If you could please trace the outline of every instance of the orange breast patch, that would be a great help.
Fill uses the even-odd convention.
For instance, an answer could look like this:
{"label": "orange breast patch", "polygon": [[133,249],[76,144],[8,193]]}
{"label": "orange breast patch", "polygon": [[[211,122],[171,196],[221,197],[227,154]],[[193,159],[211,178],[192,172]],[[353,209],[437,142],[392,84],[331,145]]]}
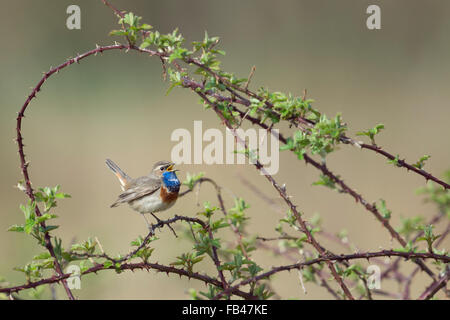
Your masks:
{"label": "orange breast patch", "polygon": [[178,197],[178,193],[173,192],[169,192],[163,185],[160,190],[160,195],[163,202],[170,202],[175,201]]}

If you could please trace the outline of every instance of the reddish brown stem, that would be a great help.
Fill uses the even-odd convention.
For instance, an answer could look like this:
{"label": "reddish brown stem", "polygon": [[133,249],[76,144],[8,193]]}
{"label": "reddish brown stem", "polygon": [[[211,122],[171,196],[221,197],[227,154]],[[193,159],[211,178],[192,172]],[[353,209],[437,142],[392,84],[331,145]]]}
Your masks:
{"label": "reddish brown stem", "polygon": [[[324,255],[325,251],[321,245],[316,240],[308,229],[306,224],[300,214],[297,210],[296,206],[292,203],[286,193],[278,184],[273,178],[264,168],[262,164],[256,159],[254,165],[258,171],[260,171],[278,192],[290,209],[295,216],[297,221],[300,225],[302,230],[307,236],[307,241],[320,253],[318,254]],[[209,100],[207,96],[203,92],[194,91],[207,103],[211,106],[216,113],[222,120],[223,123],[228,127],[235,138],[246,150],[247,148],[246,143],[237,134],[234,127],[230,123],[223,115],[218,109],[217,105]],[[343,291],[347,298],[352,300],[354,299],[350,291],[345,284],[342,279],[338,274],[332,262],[326,261],[329,268],[335,279],[341,287]]]}
{"label": "reddish brown stem", "polygon": [[[402,252],[387,250],[376,252],[359,253],[344,255],[330,255],[324,256],[304,262],[288,265],[276,267],[273,268],[269,271],[248,279],[242,281],[238,284],[221,293],[220,295],[226,294],[230,292],[254,281],[265,279],[279,272],[302,268],[302,267],[315,264],[322,262],[343,261],[347,261],[357,259],[368,259],[376,257],[385,257],[396,256],[403,257],[407,259],[419,258],[426,259],[437,259],[447,263],[450,262],[450,257],[446,255],[439,255],[431,253],[424,253]],[[426,295],[430,292],[436,290],[436,287],[442,288],[443,277],[440,281],[439,286],[437,283],[432,287],[431,287],[422,295]]]}
{"label": "reddish brown stem", "polygon": [[[35,198],[28,171],[28,163],[25,157],[22,131],[22,120],[25,116],[25,112],[32,99],[36,97],[37,93],[40,91],[42,86],[48,78],[62,69],[91,55],[108,50],[119,49],[126,48],[122,45],[112,45],[114,46],[99,47],[69,60],[45,73],[36,86],[35,86],[18,113],[16,131],[17,136],[16,140],[18,144],[18,150],[21,168],[25,183],[26,193],[32,202],[35,202]],[[54,260],[54,267],[58,275],[62,275],[63,273],[61,266],[55,254],[53,246],[51,242],[51,237],[49,233],[45,231],[44,239],[46,248]],[[65,279],[61,279],[64,288],[69,299],[73,300],[74,297]],[[38,205],[36,203],[35,210],[36,217],[42,216]],[[46,227],[45,221],[39,224],[44,228]]]}

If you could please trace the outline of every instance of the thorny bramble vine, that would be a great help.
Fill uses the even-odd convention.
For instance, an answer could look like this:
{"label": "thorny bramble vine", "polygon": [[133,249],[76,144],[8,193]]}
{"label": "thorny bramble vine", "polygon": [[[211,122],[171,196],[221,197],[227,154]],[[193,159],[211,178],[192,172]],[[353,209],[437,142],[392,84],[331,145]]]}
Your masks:
{"label": "thorny bramble vine", "polygon": [[[224,51],[218,49],[219,39],[206,34],[202,41],[194,42],[191,50],[183,46],[184,40],[178,29],[168,34],[161,34],[149,25],[140,23],[141,17],[115,9],[108,1],[102,0],[119,18],[120,29],[112,31],[110,35],[126,37],[126,44],[104,45],[70,59],[45,73],[26,100],[18,114],[16,132],[23,179],[18,185],[29,197],[28,204],[20,207],[25,216],[25,225],[13,225],[9,230],[32,235],[46,251],[34,257],[32,262],[18,269],[25,274],[27,283],[15,286],[0,285],[0,292],[12,299],[23,290],[56,283],[62,283],[69,299],[75,298],[67,283],[71,275],[63,271],[68,264],[77,260],[81,268],[81,276],[105,270],[114,270],[118,273],[128,270],[151,270],[192,278],[204,282],[209,287],[207,292],[190,291],[194,299],[217,299],[235,296],[247,299],[268,299],[276,294],[270,287],[270,276],[283,271],[298,270],[301,282],[312,282],[322,286],[336,299],[355,299],[355,294],[359,293],[359,298],[373,299],[374,294],[396,298],[410,298],[410,285],[419,270],[425,271],[431,279],[431,283],[418,298],[429,299],[446,286],[450,272],[448,251],[437,249],[449,232],[450,224],[442,235],[434,235],[433,227],[450,216],[450,173],[442,180],[424,170],[425,162],[430,158],[427,154],[413,164],[382,149],[375,141],[375,137],[385,126],[381,124],[357,134],[370,138],[370,145],[346,136],[347,127],[339,114],[330,119],[312,106],[313,101],[305,96],[297,97],[261,88],[254,92],[248,88],[255,71],[253,67],[248,78],[239,78],[222,70],[218,58]],[[211,183],[215,188],[219,207],[206,203],[198,218],[179,216],[153,224],[146,237],[139,237],[130,244],[134,247],[128,254],[113,257],[105,252],[97,239],[74,244],[68,249],[62,248],[62,240],[51,236],[50,232],[59,226],[46,224],[57,216],[51,213],[58,199],[70,197],[56,187],[33,190],[24,153],[22,122],[27,108],[48,78],[63,69],[88,57],[112,50],[132,50],[159,58],[163,67],[163,77],[171,82],[168,92],[177,86],[189,89],[199,96],[206,109],[212,109],[231,132],[248,157],[252,152],[236,131],[245,120],[264,129],[283,144],[281,149],[290,151],[320,172],[320,180],[315,183],[349,195],[370,212],[399,244],[401,248],[371,252],[361,252],[348,242],[347,236],[343,231],[336,235],[323,230],[318,219],[305,220],[305,216],[290,199],[286,189],[267,173],[257,158],[254,162],[255,168],[262,173],[283,199],[288,208],[287,213],[275,229],[279,236],[269,238],[247,235],[245,227],[249,219],[245,213],[249,206],[242,198],[236,198],[234,207],[226,209],[220,186],[202,174],[188,176],[184,184],[187,189],[180,196],[188,194],[203,183]],[[391,213],[383,199],[372,204],[328,168],[326,158],[340,143],[372,151],[384,157],[393,165],[404,168],[433,181],[420,191],[438,206],[438,215],[425,224],[423,217],[404,219],[400,228],[394,228],[390,222]],[[179,255],[170,265],[149,262],[154,250],[152,243],[158,240],[156,230],[180,222],[187,222],[186,235],[193,243],[192,251]],[[383,258],[398,257],[393,263],[378,262],[386,266],[381,279],[391,278],[403,286],[403,292],[399,294],[369,288],[367,273],[360,263],[350,263],[355,260]],[[260,248],[297,262],[264,270],[252,257],[251,252]],[[347,254],[336,254],[323,247],[317,239],[319,236],[330,239],[355,252]],[[218,272],[214,277],[193,270],[204,258],[209,258]],[[297,129],[287,137],[272,131],[282,121]],[[227,245],[216,235],[221,228],[235,234],[236,242]],[[402,258],[418,265],[411,274],[405,276],[399,267]],[[266,201],[270,201],[255,186],[250,187]],[[279,241],[278,249],[265,243],[272,241]],[[438,275],[425,263],[432,260]],[[331,276],[335,279],[336,286],[331,285],[327,279]],[[45,277],[45,270],[53,270],[55,274]],[[418,249],[421,241],[426,245],[424,250]],[[218,218],[217,211],[224,215]]]}

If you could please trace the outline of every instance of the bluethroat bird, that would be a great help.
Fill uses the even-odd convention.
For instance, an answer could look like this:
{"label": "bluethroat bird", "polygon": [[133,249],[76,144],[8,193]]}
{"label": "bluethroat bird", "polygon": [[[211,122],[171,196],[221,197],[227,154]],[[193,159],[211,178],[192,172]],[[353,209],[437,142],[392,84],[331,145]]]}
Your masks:
{"label": "bluethroat bird", "polygon": [[165,210],[173,206],[177,200],[180,187],[180,182],[176,175],[176,170],[173,169],[174,163],[167,161],[159,161],[155,163],[152,170],[148,175],[133,179],[123,171],[111,159],[106,159],[106,164],[113,172],[119,180],[123,191],[115,202],[110,207],[114,207],[127,202],[131,208],[142,214],[149,228],[150,224],[145,216],[146,213],[150,213],[159,223],[160,220],[153,213]]}

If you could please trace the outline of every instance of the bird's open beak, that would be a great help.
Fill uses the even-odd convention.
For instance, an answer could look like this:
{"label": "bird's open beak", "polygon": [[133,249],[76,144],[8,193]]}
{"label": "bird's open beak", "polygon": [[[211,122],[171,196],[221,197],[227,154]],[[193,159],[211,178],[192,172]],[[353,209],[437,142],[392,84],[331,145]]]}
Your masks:
{"label": "bird's open beak", "polygon": [[171,172],[177,171],[178,170],[174,170],[173,167],[174,165],[173,164],[171,165],[168,167],[167,167],[166,171]]}

